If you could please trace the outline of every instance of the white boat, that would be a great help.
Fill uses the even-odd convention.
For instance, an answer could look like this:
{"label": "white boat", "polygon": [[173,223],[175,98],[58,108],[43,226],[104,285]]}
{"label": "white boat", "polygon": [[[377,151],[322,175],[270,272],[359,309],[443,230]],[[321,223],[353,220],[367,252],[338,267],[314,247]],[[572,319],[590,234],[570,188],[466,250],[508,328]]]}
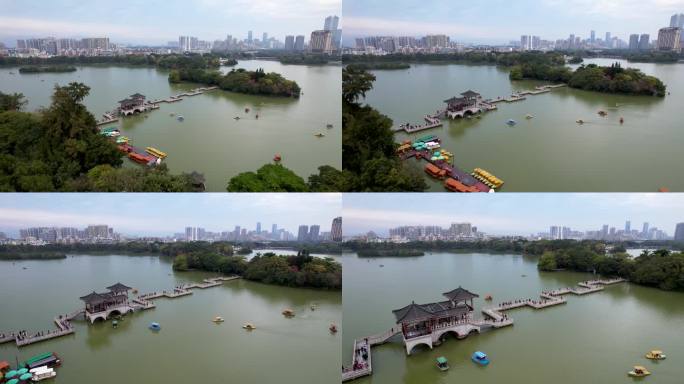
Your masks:
{"label": "white boat", "polygon": [[30,370],[29,372],[33,375],[31,379],[32,381],[36,382],[56,377],[56,373],[53,369],[46,366],[42,366]]}

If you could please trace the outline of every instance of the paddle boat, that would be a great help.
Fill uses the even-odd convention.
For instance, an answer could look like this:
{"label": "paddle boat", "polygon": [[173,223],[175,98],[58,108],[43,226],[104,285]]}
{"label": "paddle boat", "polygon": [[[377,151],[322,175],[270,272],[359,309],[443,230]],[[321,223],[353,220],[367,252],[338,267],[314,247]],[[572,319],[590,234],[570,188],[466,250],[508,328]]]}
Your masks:
{"label": "paddle boat", "polygon": [[584,124],[584,121],[580,119],[575,121],[577,122],[576,123],[581,125]]}
{"label": "paddle boat", "polygon": [[438,368],[442,371],[446,371],[449,369],[449,365],[447,360],[445,357],[441,356],[436,359],[437,365]]}
{"label": "paddle boat", "polygon": [[113,328],[117,328],[118,326],[118,322],[117,320],[113,320],[112,322],[112,326]]}
{"label": "paddle boat", "polygon": [[212,321],[212,322],[217,323],[221,323],[225,321],[221,316],[216,316]]}
{"label": "paddle boat", "polygon": [[607,116],[609,114],[605,111],[602,110],[598,111],[598,115],[602,116],[603,117]]}
{"label": "paddle boat", "polygon": [[666,359],[666,356],[662,351],[658,350],[652,350],[645,355],[646,358],[653,360],[662,360]]}
{"label": "paddle boat", "polygon": [[239,119],[240,121],[240,117],[236,116],[235,118],[234,116],[234,120],[238,121]]}
{"label": "paddle boat", "polygon": [[485,353],[480,351],[475,351],[471,357],[471,360],[477,364],[484,366],[488,365],[490,361]]}
{"label": "paddle boat", "polygon": [[160,331],[161,329],[161,328],[160,324],[156,322],[153,322],[149,324],[148,328],[151,330],[156,331]]}
{"label": "paddle boat", "polygon": [[632,377],[643,377],[647,376],[651,374],[645,367],[641,366],[634,366],[633,370],[628,372],[628,375]]}
{"label": "paddle boat", "polygon": [[327,124],[327,126],[325,126],[329,129],[332,129],[334,127],[333,124]]}
{"label": "paddle boat", "polygon": [[311,304],[310,308],[312,312],[313,311],[317,309],[317,304]]}
{"label": "paddle boat", "polygon": [[184,117],[181,115],[180,114],[177,118],[178,121],[180,122],[184,121]]}
{"label": "paddle boat", "polygon": [[321,138],[325,136],[326,135],[322,133],[318,133],[313,136],[315,136],[319,138]]}
{"label": "paddle boat", "polygon": [[37,368],[28,371],[33,375],[30,380],[36,382],[52,378],[56,376],[56,372],[53,369],[46,366],[42,366]]}
{"label": "paddle boat", "polygon": [[249,113],[250,112],[250,108],[245,108],[245,113]]}
{"label": "paddle boat", "polygon": [[484,299],[487,301],[491,301],[493,299],[491,295],[489,294],[487,295],[486,295]]}
{"label": "paddle boat", "polygon": [[282,159],[281,155],[280,154],[276,154],[273,159],[275,163],[276,162],[280,162]]}
{"label": "paddle boat", "polygon": [[331,323],[329,327],[329,331],[332,333],[336,333],[337,332],[337,328],[336,324],[332,323]]}
{"label": "paddle boat", "polygon": [[533,115],[529,114],[527,114],[526,117],[526,119],[533,119],[534,117]]}
{"label": "paddle boat", "polygon": [[257,328],[251,323],[245,323],[243,326],[244,329],[249,330],[253,330]]}
{"label": "paddle boat", "polygon": [[515,120],[511,119],[510,119],[505,123],[510,126],[514,126],[518,123]]}
{"label": "paddle boat", "polygon": [[293,317],[295,316],[295,312],[291,309],[287,308],[282,311],[282,315],[284,315],[286,317]]}
{"label": "paddle boat", "polygon": [[624,122],[624,118],[622,117],[621,116],[619,120],[620,124],[623,124]]}

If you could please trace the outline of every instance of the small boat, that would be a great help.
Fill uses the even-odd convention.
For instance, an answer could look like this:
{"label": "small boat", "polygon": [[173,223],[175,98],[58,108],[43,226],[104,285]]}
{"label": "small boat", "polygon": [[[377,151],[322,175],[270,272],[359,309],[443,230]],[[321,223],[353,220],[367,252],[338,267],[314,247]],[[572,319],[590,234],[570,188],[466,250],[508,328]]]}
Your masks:
{"label": "small boat", "polygon": [[619,122],[620,120],[620,124],[623,124],[624,122],[624,118],[622,117],[621,116]]}
{"label": "small boat", "polygon": [[249,330],[253,330],[257,328],[251,323],[245,323],[243,326],[244,329]]}
{"label": "small boat", "polygon": [[652,350],[645,355],[646,358],[653,360],[662,360],[666,359],[666,356],[662,351],[658,350]]}
{"label": "small boat", "polygon": [[133,289],[132,292],[133,294],[137,294],[138,292],[138,290],[137,289]]}
{"label": "small boat", "polygon": [[273,159],[275,163],[276,162],[280,162],[282,159],[281,155],[280,154],[276,154]]}
{"label": "small boat", "polygon": [[256,119],[259,119],[259,115],[257,113],[255,116]]}
{"label": "small boat", "polygon": [[295,316],[295,312],[291,309],[287,308],[282,311],[282,314],[286,317],[293,317]]}
{"label": "small boat", "polygon": [[112,322],[112,326],[113,328],[117,328],[118,326],[118,322],[117,320],[113,320]]}
{"label": "small boat", "polygon": [[313,136],[315,136],[321,138],[325,136],[326,135],[322,133],[318,133]]}
{"label": "small boat", "polygon": [[313,311],[317,309],[317,305],[315,304],[311,304],[310,308],[311,310],[312,311]]}
{"label": "small boat", "polygon": [[608,115],[609,114],[605,111],[602,110],[598,111],[598,115],[602,116],[604,117]]}
{"label": "small boat", "polygon": [[333,124],[327,124],[326,128],[331,129],[333,128]]}
{"label": "small boat", "polygon": [[42,366],[37,368],[32,369],[28,372],[32,374],[31,381],[36,382],[55,377],[56,373],[53,368],[50,368],[46,366]]}
{"label": "small boat", "polygon": [[576,123],[581,125],[584,124],[584,121],[580,119],[575,121],[577,122]]}
{"label": "small boat", "polygon": [[514,126],[518,123],[515,120],[511,119],[510,119],[505,123],[510,126]]}
{"label": "small boat", "polygon": [[493,299],[492,296],[488,294],[489,295],[486,295],[484,299],[487,301],[491,301]]}
{"label": "small boat", "polygon": [[151,330],[156,331],[160,331],[161,329],[161,328],[160,324],[156,322],[153,322],[149,324],[148,328]]}
{"label": "small boat", "polygon": [[159,158],[163,159],[167,157],[168,155],[164,152],[157,149],[153,147],[146,147],[146,152]]}
{"label": "small boat", "polygon": [[534,117],[533,115],[527,114],[526,117],[526,119],[533,119]]}
{"label": "small boat", "polygon": [[632,377],[643,377],[647,376],[651,374],[645,367],[641,366],[634,366],[633,370],[628,372],[628,375]]}
{"label": "small boat", "polygon": [[234,120],[237,120],[235,121],[240,120],[240,117],[236,117],[238,116],[234,117]]}
{"label": "small boat", "polygon": [[381,267],[381,268],[385,266],[382,264],[380,264],[379,267]]}
{"label": "small boat", "polygon": [[175,117],[175,113],[170,113],[169,116],[173,117],[174,115]]}
{"label": "small boat", "polygon": [[336,324],[332,323],[331,323],[329,327],[329,331],[332,333],[336,333],[338,330]]}
{"label": "small boat", "polygon": [[249,113],[250,112],[250,108],[245,108],[245,113]]}
{"label": "small boat", "polygon": [[437,365],[437,366],[440,370],[441,371],[447,371],[449,368],[448,360],[445,357],[441,356],[436,359]]}
{"label": "small boat", "polygon": [[180,114],[177,118],[178,121],[180,122],[184,121],[184,117],[181,115]]}
{"label": "small boat", "polygon": [[221,316],[216,316],[212,321],[215,323],[221,323],[225,321],[224,318],[220,317]]}
{"label": "small boat", "polygon": [[471,357],[471,360],[477,364],[484,366],[488,365],[490,361],[485,353],[480,351],[475,351]]}

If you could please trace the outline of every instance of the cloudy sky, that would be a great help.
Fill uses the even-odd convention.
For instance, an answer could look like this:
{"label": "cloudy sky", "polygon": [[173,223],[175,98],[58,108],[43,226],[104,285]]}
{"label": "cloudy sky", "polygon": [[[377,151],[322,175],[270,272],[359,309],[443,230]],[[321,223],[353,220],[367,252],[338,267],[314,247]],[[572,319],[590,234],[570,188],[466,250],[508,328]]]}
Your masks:
{"label": "cloudy sky", "polygon": [[0,0],[0,41],[14,47],[17,38],[54,36],[59,37],[87,37],[108,36],[112,42],[139,44],[165,44],[169,41],[177,41],[179,35],[190,35],[205,40],[225,39],[227,33],[239,38],[246,38],[248,30],[253,30],[255,38],[261,39],[263,31],[283,41],[286,34],[300,34],[308,36],[312,30],[323,29],[325,16],[341,14],[341,0],[115,0]]}
{"label": "cloudy sky", "polygon": [[345,236],[356,235],[371,230],[386,236],[388,228],[403,225],[436,225],[447,226],[454,222],[470,222],[481,231],[492,234],[516,234],[525,235],[547,231],[550,225],[563,225],[578,230],[597,230],[605,223],[622,230],[626,220],[631,220],[632,229],[641,229],[644,221],[664,230],[670,235],[674,234],[675,223],[684,222],[684,194],[639,194],[635,193],[625,194],[518,194],[512,193],[484,194],[345,194],[343,200],[343,219]]}
{"label": "cloudy sky", "polygon": [[596,30],[597,36],[603,38],[606,31],[626,40],[630,33],[648,33],[655,37],[659,28],[669,25],[670,16],[675,13],[684,13],[684,0],[487,0],[473,1],[451,0],[343,0],[343,25],[345,44],[352,45],[354,37],[369,35],[397,35],[420,36],[439,33],[447,34],[457,41],[476,43],[506,43],[511,40],[519,40],[521,34],[537,35],[549,40],[568,37],[571,33],[588,38],[591,30]]}
{"label": "cloudy sky", "polygon": [[18,229],[33,226],[65,226],[82,228],[90,224],[107,224],[113,226],[117,232],[129,235],[169,235],[184,231],[185,226],[200,226],[212,231],[233,230],[236,225],[253,230],[259,220],[263,229],[270,230],[273,223],[294,233],[300,224],[320,224],[322,231],[329,231],[332,219],[341,215],[341,194],[296,194],[292,193],[234,194],[219,193],[213,194],[89,194],[31,193],[27,194],[0,194],[0,231],[16,236]]}

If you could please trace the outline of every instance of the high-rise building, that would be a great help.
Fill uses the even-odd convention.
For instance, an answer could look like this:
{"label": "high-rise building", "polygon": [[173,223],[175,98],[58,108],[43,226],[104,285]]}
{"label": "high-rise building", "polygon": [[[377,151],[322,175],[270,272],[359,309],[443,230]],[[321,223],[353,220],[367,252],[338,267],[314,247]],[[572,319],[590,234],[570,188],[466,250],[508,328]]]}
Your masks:
{"label": "high-rise building", "polygon": [[606,32],[605,35],[605,43],[607,47],[610,47],[612,42],[611,33],[612,32]]}
{"label": "high-rise building", "polygon": [[324,30],[331,31],[336,30],[338,29],[339,21],[339,17],[335,15],[336,16],[330,16],[326,17],[324,25]]}
{"label": "high-rise building", "polygon": [[637,34],[631,34],[629,40],[629,49],[632,50],[638,50],[639,48],[639,35]]}
{"label": "high-rise building", "polygon": [[658,50],[667,51],[679,51],[681,48],[681,39],[682,29],[675,27],[670,27],[668,28],[661,28],[658,33],[657,48]]}
{"label": "high-rise building", "polygon": [[277,224],[272,224],[272,228],[271,233],[272,236],[275,236],[277,232]]}
{"label": "high-rise building", "polygon": [[590,36],[590,41],[593,45],[596,41],[596,34],[595,30],[591,30],[590,34],[591,38]]}
{"label": "high-rise building", "polygon": [[525,51],[530,50],[532,50],[532,40],[530,35],[522,35],[521,38],[521,50]]}
{"label": "high-rise building", "polygon": [[674,27],[682,29],[684,29],[684,14],[680,13],[681,14],[676,14],[671,17],[670,26],[670,27]]}
{"label": "high-rise building", "polygon": [[309,240],[308,239],[309,229],[307,225],[300,225],[298,229],[298,232],[297,241],[301,242],[305,242]]}
{"label": "high-rise building", "polygon": [[642,235],[645,236],[648,234],[649,228],[649,223],[644,221],[642,231]]}
{"label": "high-rise building", "polygon": [[250,29],[250,31],[248,31],[248,35],[247,42],[251,45],[253,42],[253,33]]}
{"label": "high-rise building", "polygon": [[333,49],[332,42],[332,35],[331,31],[322,30],[312,31],[309,46],[309,51],[316,53],[324,53],[331,54]]}
{"label": "high-rise building", "polygon": [[315,242],[319,240],[320,226],[318,225],[311,225],[309,229],[308,240],[308,241]]}
{"label": "high-rise building", "polygon": [[179,50],[182,52],[187,52],[191,51],[191,37],[189,36],[180,36],[179,39]]}
{"label": "high-rise building", "polygon": [[285,39],[285,50],[291,51],[294,50],[295,46],[294,37],[293,35],[287,35]]}
{"label": "high-rise building", "polygon": [[91,239],[98,238],[110,238],[110,233],[108,225],[89,225],[85,230],[86,236]]}
{"label": "high-rise building", "polygon": [[258,222],[256,224],[256,232],[257,234],[261,234],[261,224],[262,223]]}
{"label": "high-rise building", "polygon": [[295,41],[294,49],[297,51],[303,51],[305,48],[305,36],[301,35],[297,35]]}
{"label": "high-rise building", "polygon": [[551,226],[550,229],[550,238],[553,239],[560,239],[561,235],[560,227],[558,226]]}
{"label": "high-rise building", "polygon": [[684,242],[684,223],[678,223],[676,226],[674,238],[675,241],[680,241]]}
{"label": "high-rise building", "polygon": [[336,241],[337,242],[342,241],[343,237],[342,226],[342,217],[337,217],[333,219],[331,229],[331,237],[332,241]]}
{"label": "high-rise building", "polygon": [[428,35],[423,38],[424,44],[427,48],[445,48],[449,46],[450,38],[445,35]]}
{"label": "high-rise building", "polygon": [[639,46],[638,49],[641,50],[649,50],[650,48],[650,35],[648,34],[641,34],[639,42]]}
{"label": "high-rise building", "polygon": [[631,232],[631,221],[627,220],[625,223],[624,231],[627,235],[628,234]]}

